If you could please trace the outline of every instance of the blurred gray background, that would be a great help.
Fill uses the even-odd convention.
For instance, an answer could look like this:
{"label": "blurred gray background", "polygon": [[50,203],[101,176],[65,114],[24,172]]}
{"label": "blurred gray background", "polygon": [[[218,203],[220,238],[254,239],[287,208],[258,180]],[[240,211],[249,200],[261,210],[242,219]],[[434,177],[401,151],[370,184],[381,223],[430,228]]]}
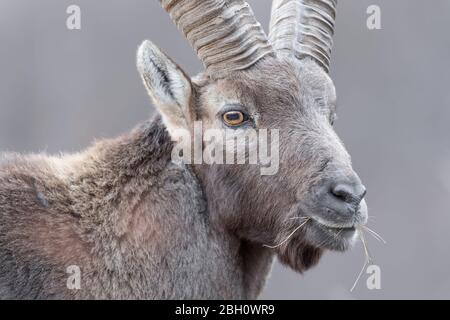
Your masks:
{"label": "blurred gray background", "polygon": [[[336,83],[339,100],[337,130],[353,158],[354,166],[368,188],[368,201],[371,218],[369,225],[387,240],[385,246],[369,238],[370,249],[382,272],[382,290],[366,289],[364,277],[353,293],[349,291],[364,262],[362,245],[345,254],[327,253],[318,266],[302,276],[276,263],[262,298],[289,299],[323,298],[332,299],[450,298],[450,107],[450,41],[448,25],[450,20],[450,0],[421,1],[415,0],[340,0],[331,75]],[[136,71],[135,52],[142,39],[151,39],[192,75],[201,70],[201,65],[194,53],[156,0],[26,0],[0,0],[0,150],[55,153],[77,151],[86,147],[96,138],[113,137],[130,129],[154,112]],[[82,30],[70,32],[66,27],[66,7],[74,3],[81,7]],[[382,30],[369,31],[366,26],[366,8],[372,4],[380,5],[382,15]],[[267,31],[271,0],[254,0],[249,1],[260,21]]]}

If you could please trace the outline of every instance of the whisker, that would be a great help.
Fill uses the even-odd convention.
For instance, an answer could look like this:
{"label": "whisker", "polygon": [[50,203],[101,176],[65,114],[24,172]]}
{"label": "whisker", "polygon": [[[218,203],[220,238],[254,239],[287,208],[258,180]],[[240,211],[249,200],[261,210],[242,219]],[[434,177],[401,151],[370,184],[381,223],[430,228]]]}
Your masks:
{"label": "whisker", "polygon": [[369,232],[369,234],[370,234],[376,239],[384,244],[388,243],[378,234],[378,233],[366,226],[362,226],[365,230]]}
{"label": "whisker", "polygon": [[337,239],[340,239],[338,237],[342,234],[343,230],[339,230],[336,235],[333,236]]}
{"label": "whisker", "polygon": [[338,236],[343,230],[341,230],[336,233],[337,234],[333,233],[327,233],[326,238],[323,239],[317,246],[317,247],[321,247],[327,243],[332,239],[336,239]]}
{"label": "whisker", "polygon": [[374,238],[378,241],[384,243],[382,244],[386,244],[386,242],[382,237],[377,234],[373,232],[370,231],[372,230],[368,230],[366,228],[366,231],[368,231],[369,234],[373,236],[373,238]]}
{"label": "whisker", "polygon": [[264,245],[264,247],[267,247],[273,249],[277,248],[281,246],[289,240],[295,233],[296,232],[302,227],[309,221],[309,218],[307,218],[306,221],[303,222],[290,233],[287,238],[277,245],[273,246],[268,245]]}

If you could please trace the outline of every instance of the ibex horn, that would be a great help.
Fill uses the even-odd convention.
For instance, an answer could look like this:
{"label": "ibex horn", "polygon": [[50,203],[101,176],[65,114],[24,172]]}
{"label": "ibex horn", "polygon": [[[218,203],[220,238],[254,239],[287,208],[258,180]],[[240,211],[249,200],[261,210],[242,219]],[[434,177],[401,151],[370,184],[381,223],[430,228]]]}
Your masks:
{"label": "ibex horn", "polygon": [[271,45],[261,26],[256,20],[250,7],[244,0],[160,0],[163,7],[170,15],[172,19],[188,40],[205,66],[207,73],[214,78],[223,78],[231,72],[248,68],[267,55],[273,53]]}
{"label": "ibex horn", "polygon": [[329,70],[336,14],[337,0],[273,0],[271,20],[269,39],[275,50],[280,55],[293,56],[299,59],[307,57],[311,57],[329,73]]}

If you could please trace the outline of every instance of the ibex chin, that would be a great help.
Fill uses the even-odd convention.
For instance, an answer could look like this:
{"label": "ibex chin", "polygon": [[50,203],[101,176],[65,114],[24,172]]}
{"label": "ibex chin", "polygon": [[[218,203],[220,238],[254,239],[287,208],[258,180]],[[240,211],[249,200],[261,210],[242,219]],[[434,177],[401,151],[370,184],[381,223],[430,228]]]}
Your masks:
{"label": "ibex chin", "polygon": [[[0,297],[8,299],[157,299],[212,298],[227,299],[256,298],[262,290],[274,257],[298,272],[303,272],[317,263],[324,249],[346,251],[356,240],[359,226],[367,222],[367,208],[364,200],[365,188],[352,168],[349,156],[333,129],[336,99],[334,84],[328,75],[337,0],[275,0],[273,4],[270,33],[267,37],[245,0],[161,0],[161,4],[194,48],[205,67],[205,71],[190,80],[185,72],[148,40],[138,49],[137,66],[147,90],[159,112],[156,117],[117,139],[99,141],[85,151],[77,154],[54,157],[39,154],[24,156],[13,154],[3,155],[0,161]],[[179,129],[191,131],[194,122],[200,121],[204,129],[230,129],[240,135],[249,130],[279,130],[279,171],[272,175],[261,175],[260,165],[238,164],[175,163],[172,159],[175,132]],[[77,266],[80,271],[79,288],[68,287],[69,266]]]}

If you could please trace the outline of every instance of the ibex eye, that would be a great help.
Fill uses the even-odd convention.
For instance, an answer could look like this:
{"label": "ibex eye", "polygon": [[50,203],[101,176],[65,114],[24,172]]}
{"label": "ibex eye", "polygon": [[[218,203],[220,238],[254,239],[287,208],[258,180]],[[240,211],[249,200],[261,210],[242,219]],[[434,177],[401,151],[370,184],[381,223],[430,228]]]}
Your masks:
{"label": "ibex eye", "polygon": [[242,112],[240,111],[230,111],[223,114],[223,120],[227,125],[232,126],[238,126],[242,124],[248,120],[248,116]]}

